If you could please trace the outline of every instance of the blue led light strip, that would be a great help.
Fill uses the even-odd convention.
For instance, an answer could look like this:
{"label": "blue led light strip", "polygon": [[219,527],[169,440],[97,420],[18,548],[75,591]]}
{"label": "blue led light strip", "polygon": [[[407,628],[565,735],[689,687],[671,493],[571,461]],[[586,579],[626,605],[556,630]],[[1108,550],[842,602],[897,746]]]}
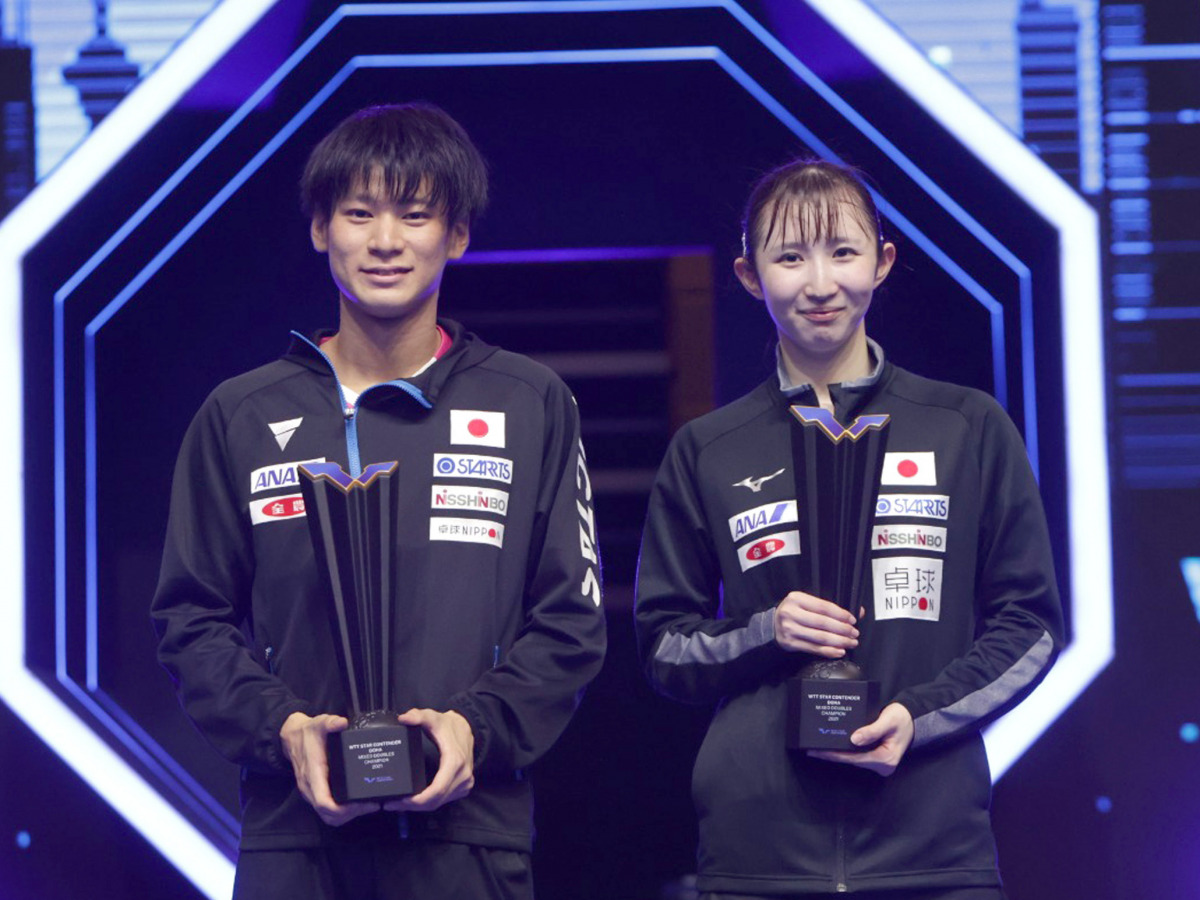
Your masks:
{"label": "blue led light strip", "polygon": [[[124,737],[121,744],[136,753],[149,772],[173,788],[174,792],[195,815],[224,836],[228,849],[236,849],[240,827],[238,822],[175,760],[168,754],[110,698],[101,691],[88,692],[72,681],[66,681],[63,685],[75,699],[110,732],[118,736],[135,731],[143,743],[132,742]],[[143,752],[147,747],[151,753]]]}
{"label": "blue led light strip", "polygon": [[1124,388],[1194,387],[1200,387],[1200,372],[1179,372],[1171,373],[1125,374],[1117,376],[1117,386]]}
{"label": "blue led light strip", "polygon": [[1140,62],[1193,60],[1200,59],[1200,44],[1162,44],[1154,45],[1119,46],[1104,48],[1103,57],[1106,62]]}
{"label": "blue led light strip", "polygon": [[682,245],[676,246],[535,248],[482,251],[472,251],[465,256],[451,261],[454,267],[476,265],[544,263],[562,263],[592,261],[662,259],[674,257],[711,254],[711,247],[704,245]]}
{"label": "blue led light strip", "polygon": [[1175,320],[1200,319],[1200,306],[1181,306],[1179,307],[1159,307],[1155,308],[1139,307],[1119,307],[1113,310],[1113,318],[1118,321]]}
{"label": "blue led light strip", "polygon": [[1200,619],[1200,557],[1185,557],[1180,560],[1181,571],[1198,619]]}

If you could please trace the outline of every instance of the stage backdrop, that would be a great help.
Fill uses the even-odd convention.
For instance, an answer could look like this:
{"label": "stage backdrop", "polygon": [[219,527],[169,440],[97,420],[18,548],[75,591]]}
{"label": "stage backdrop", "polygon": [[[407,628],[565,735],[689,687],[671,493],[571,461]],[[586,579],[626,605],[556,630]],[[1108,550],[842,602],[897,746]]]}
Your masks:
{"label": "stage backdrop", "polygon": [[[298,209],[295,186],[307,149],[343,116],[365,104],[422,98],[442,105],[465,124],[491,162],[495,201],[445,282],[442,309],[490,339],[537,356],[561,371],[579,398],[596,488],[612,650],[563,742],[538,766],[538,887],[543,898],[655,898],[692,871],[695,828],[687,793],[692,758],[710,711],[683,709],[651,695],[634,662],[629,601],[647,489],[674,426],[752,387],[772,369],[771,330],[764,312],[732,279],[741,201],[756,175],[798,152],[844,159],[870,172],[900,261],[871,314],[870,331],[901,366],[993,392],[1021,428],[1047,504],[1072,641],[1048,683],[989,734],[1002,869],[1014,898],[1189,896],[1196,891],[1197,616],[1186,577],[1200,594],[1196,509],[1200,421],[1188,266],[1200,246],[1178,192],[1196,190],[1195,155],[1180,154],[1197,64],[1179,35],[1200,38],[1200,13],[1170,18],[1149,4],[1008,5],[1019,78],[1020,124],[997,121],[946,74],[954,55],[928,30],[919,49],[861,2],[690,0],[383,4],[250,0],[219,5],[0,226],[0,299],[19,322],[0,401],[13,423],[7,457],[21,461],[0,496],[9,590],[1,599],[0,897],[140,896],[223,896],[236,846],[237,775],[187,724],[155,659],[146,609],[155,584],[174,453],[193,412],[216,382],[276,357],[289,332],[333,324],[336,300]],[[4,162],[13,185],[32,160],[13,152]],[[20,21],[7,14],[6,26],[20,49]],[[1083,97],[1106,111],[1088,118]]]}

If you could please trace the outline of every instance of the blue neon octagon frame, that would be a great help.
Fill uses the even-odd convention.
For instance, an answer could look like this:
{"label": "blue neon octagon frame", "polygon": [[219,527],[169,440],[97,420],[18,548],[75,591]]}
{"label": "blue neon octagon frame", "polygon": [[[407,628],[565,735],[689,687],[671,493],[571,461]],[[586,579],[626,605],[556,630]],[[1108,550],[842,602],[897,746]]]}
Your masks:
{"label": "blue neon octagon frame", "polygon": [[[130,719],[101,695],[96,648],[97,621],[95,341],[100,330],[242,185],[357,71],[372,68],[563,65],[692,62],[712,63],[809,147],[831,158],[838,156],[720,44],[642,47],[632,34],[624,47],[506,52],[457,52],[349,56],[316,93],[170,238],[85,327],[84,350],[87,661],[83,685],[66,668],[66,635],[65,310],[76,290],[315,48],[336,37],[339,24],[370,17],[613,14],[647,11],[720,11],[728,28],[749,35],[943,207],[1018,283],[1022,403],[1030,457],[1038,463],[1032,286],[1029,269],[938,184],[734,0],[551,0],[540,2],[479,2],[339,5],[303,42],[54,295],[57,685],[95,718],[87,722],[25,665],[23,504],[20,496],[0,496],[6,568],[19,582],[0,601],[0,632],[9,645],[0,649],[0,697],[209,897],[227,896],[233,872],[226,856],[107,743],[114,738],[166,783],[184,783],[183,795],[198,795],[188,778]],[[1066,413],[1073,639],[1046,683],[1023,705],[987,733],[988,752],[997,779],[1112,658],[1112,631],[1097,224],[1092,209],[859,0],[808,0],[815,10],[990,167],[1059,233],[1063,332],[1072,339],[1063,345]],[[0,297],[21,298],[21,260],[107,170],[275,5],[267,0],[222,4],[0,228],[0,276],[11,289]],[[985,310],[991,325],[993,374],[999,400],[1007,402],[1005,332],[1001,304],[884,196],[878,197],[884,215]],[[20,422],[22,354],[8,356],[10,394],[0,395],[0,410]],[[209,829],[235,827],[221,811],[200,801],[188,813],[206,817]],[[17,434],[10,459],[23,453]],[[108,736],[92,731],[97,721]]]}

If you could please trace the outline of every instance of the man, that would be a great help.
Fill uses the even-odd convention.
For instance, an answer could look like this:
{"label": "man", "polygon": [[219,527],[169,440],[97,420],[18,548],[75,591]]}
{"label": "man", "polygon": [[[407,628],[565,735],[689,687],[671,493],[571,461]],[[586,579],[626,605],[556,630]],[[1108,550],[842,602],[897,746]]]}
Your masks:
{"label": "man", "polygon": [[[603,658],[605,639],[590,487],[573,396],[554,374],[530,360],[488,345],[437,313],[442,276],[449,260],[462,256],[487,194],[486,165],[459,124],[431,104],[371,107],[346,119],[313,149],[300,188],[315,250],[327,255],[339,303],[338,330],[309,339],[296,333],[284,358],[221,384],[202,406],[185,437],[177,465],[160,583],[152,605],[161,661],[172,675],[186,711],[219,751],[242,766],[243,819],[235,898],[531,897],[532,793],[524,772],[558,737]],[[328,619],[295,472],[299,462],[334,461],[353,476],[371,462],[397,460],[401,511],[393,693],[404,724],[421,727],[439,753],[429,787],[399,802],[338,804],[331,797],[324,739],[348,726]]]}

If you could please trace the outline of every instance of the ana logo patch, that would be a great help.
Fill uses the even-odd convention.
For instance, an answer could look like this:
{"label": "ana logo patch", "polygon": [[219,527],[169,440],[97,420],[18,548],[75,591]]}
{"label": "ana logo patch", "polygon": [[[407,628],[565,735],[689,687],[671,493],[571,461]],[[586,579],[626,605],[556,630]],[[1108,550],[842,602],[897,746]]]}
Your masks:
{"label": "ana logo patch", "polygon": [[904,549],[915,549],[944,554],[946,545],[946,530],[943,526],[893,525],[874,526],[870,545],[873,550]]}
{"label": "ana logo patch", "polygon": [[263,467],[255,470],[251,474],[250,479],[251,485],[250,490],[252,494],[277,488],[286,487],[294,488],[298,486],[298,480],[297,467],[301,465],[325,462],[325,457],[315,459],[298,461]]}
{"label": "ana logo patch", "polygon": [[800,554],[799,531],[786,531],[757,540],[738,548],[739,564],[743,572],[768,561],[780,557]]}
{"label": "ana logo patch", "polygon": [[483,456],[464,454],[434,454],[433,473],[434,477],[464,477],[491,480],[511,483],[513,474],[513,461],[501,457]]}
{"label": "ana logo patch", "polygon": [[285,450],[287,445],[296,431],[302,423],[302,417],[267,424],[275,438],[281,451]]}
{"label": "ana logo patch", "polygon": [[504,527],[503,523],[474,519],[439,517],[430,517],[430,540],[478,543],[489,544],[499,548],[503,545]]}
{"label": "ana logo patch", "polygon": [[777,524],[793,523],[798,521],[796,500],[790,500],[762,505],[730,517],[728,521],[732,538],[736,542],[753,533]]}
{"label": "ana logo patch", "polygon": [[881,493],[878,497],[876,505],[876,517],[908,517],[944,520],[948,519],[949,496],[937,494],[885,494]]}
{"label": "ana logo patch", "polygon": [[257,525],[299,517],[306,516],[304,501],[301,494],[294,494],[278,497],[271,497],[250,502],[249,508],[252,524]]}
{"label": "ana logo patch", "polygon": [[895,452],[886,452],[881,480],[882,485],[904,485],[933,486],[937,484],[935,456],[933,451],[907,453]]}
{"label": "ana logo patch", "polygon": [[462,485],[433,485],[431,504],[433,509],[469,509],[490,512],[503,516],[507,514],[509,494],[500,490]]}
{"label": "ana logo patch", "polygon": [[450,413],[452,444],[484,446],[499,448],[505,447],[505,413],[501,412],[453,409]]}
{"label": "ana logo patch", "polygon": [[877,557],[872,559],[872,565],[875,619],[879,620],[904,618],[938,621],[940,617],[943,561],[939,558],[917,557]]}

